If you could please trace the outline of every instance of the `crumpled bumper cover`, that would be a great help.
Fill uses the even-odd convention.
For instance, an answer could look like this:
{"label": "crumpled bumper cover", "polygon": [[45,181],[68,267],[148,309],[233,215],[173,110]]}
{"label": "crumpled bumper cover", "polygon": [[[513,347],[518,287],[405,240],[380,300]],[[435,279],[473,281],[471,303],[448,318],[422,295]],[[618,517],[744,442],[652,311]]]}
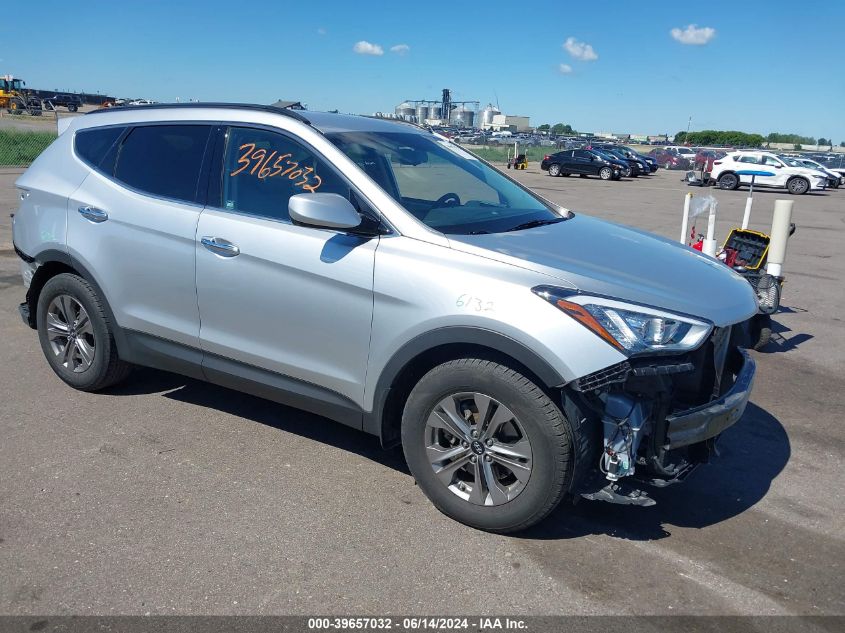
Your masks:
{"label": "crumpled bumper cover", "polygon": [[701,442],[716,436],[737,422],[743,415],[751,393],[757,365],[745,350],[737,348],[736,352],[742,355],[741,365],[734,384],[730,390],[720,398],[700,407],[676,413],[667,417],[667,449],[673,449]]}

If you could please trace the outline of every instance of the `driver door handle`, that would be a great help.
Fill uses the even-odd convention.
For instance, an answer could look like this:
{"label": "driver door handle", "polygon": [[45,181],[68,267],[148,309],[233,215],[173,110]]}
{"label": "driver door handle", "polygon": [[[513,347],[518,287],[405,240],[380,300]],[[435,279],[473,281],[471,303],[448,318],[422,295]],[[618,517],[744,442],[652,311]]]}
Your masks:
{"label": "driver door handle", "polygon": [[236,245],[224,239],[217,237],[205,236],[201,238],[201,242],[204,247],[215,254],[225,257],[234,257],[240,254],[240,250]]}

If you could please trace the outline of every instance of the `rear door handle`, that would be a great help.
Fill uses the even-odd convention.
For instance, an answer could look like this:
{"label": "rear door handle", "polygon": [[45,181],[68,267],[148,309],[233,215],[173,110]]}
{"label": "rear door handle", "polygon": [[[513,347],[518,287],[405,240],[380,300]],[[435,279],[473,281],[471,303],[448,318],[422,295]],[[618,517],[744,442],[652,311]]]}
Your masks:
{"label": "rear door handle", "polygon": [[201,238],[201,242],[204,247],[215,254],[225,257],[234,257],[240,254],[240,250],[236,245],[224,239],[216,237],[205,236]]}
{"label": "rear door handle", "polygon": [[78,212],[86,219],[94,223],[101,223],[107,220],[109,216],[107,212],[89,205],[88,205],[78,207]]}

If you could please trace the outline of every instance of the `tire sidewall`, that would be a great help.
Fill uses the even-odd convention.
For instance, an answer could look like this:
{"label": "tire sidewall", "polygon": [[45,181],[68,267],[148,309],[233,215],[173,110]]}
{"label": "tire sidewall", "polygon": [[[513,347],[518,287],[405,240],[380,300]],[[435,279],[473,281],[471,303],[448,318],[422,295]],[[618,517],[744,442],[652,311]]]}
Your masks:
{"label": "tire sidewall", "polygon": [[[402,443],[407,463],[419,486],[437,508],[447,515],[471,526],[489,530],[504,531],[530,520],[546,503],[558,480],[562,477],[566,488],[571,478],[571,457],[566,460],[564,472],[559,472],[560,459],[555,449],[559,441],[550,428],[542,422],[542,415],[535,400],[524,393],[513,383],[507,380],[503,366],[492,364],[483,368],[467,365],[444,370],[442,365],[422,378],[407,400],[402,422]],[[479,392],[494,398],[510,409],[520,422],[531,444],[532,454],[532,471],[528,482],[520,494],[509,502],[496,506],[480,506],[461,499],[438,480],[427,457],[425,449],[425,422],[436,404],[449,395],[460,392]],[[570,426],[565,422],[567,430],[566,452],[572,453],[572,436]]]}
{"label": "tire sidewall", "polygon": [[556,164],[552,164],[549,168],[549,175],[553,176],[555,177],[560,175],[561,171],[560,166]]}
{"label": "tire sidewall", "polygon": [[[98,383],[100,379],[106,372],[112,341],[105,322],[101,315],[101,309],[87,285],[77,276],[70,274],[61,274],[50,279],[44,286],[39,296],[36,314],[38,337],[44,354],[51,368],[63,381],[75,388],[85,390]],[[85,309],[91,322],[94,335],[94,358],[92,364],[85,371],[77,373],[61,365],[51,348],[46,330],[46,314],[51,301],[57,296],[63,294],[69,295],[78,301]]]}
{"label": "tire sidewall", "polygon": [[607,167],[605,167],[600,170],[599,174],[601,179],[604,180],[609,180],[611,179],[613,174],[611,169]]}

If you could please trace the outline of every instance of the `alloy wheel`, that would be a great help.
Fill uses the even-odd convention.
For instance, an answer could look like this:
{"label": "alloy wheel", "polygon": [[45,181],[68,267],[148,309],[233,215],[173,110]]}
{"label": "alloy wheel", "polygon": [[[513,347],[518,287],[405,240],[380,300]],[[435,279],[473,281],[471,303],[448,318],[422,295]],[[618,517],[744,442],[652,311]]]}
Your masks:
{"label": "alloy wheel", "polygon": [[52,299],[48,307],[46,317],[46,325],[47,335],[50,347],[62,366],[76,373],[81,373],[88,369],[93,362],[95,354],[95,342],[93,328],[89,315],[79,301],[70,295],[62,294]]}
{"label": "alloy wheel", "polygon": [[487,506],[501,505],[515,499],[524,489],[532,472],[532,451],[530,441],[524,429],[512,411],[492,397],[476,392],[460,392],[445,397],[433,408],[426,422],[424,438],[428,460],[438,480],[454,494],[473,504]]}

